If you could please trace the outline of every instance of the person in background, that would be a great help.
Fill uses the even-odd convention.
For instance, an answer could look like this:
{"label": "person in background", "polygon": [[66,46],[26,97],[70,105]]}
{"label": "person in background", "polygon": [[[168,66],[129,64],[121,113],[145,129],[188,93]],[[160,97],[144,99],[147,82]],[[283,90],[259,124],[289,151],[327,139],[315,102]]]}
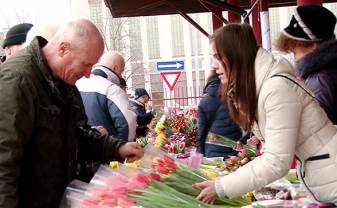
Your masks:
{"label": "person in background", "polygon": [[296,8],[295,13],[292,17],[289,24],[280,34],[276,41],[276,45],[279,50],[289,53],[293,53],[295,57],[297,76],[304,81],[305,85],[314,93],[321,106],[325,111],[332,122],[336,125],[337,123],[337,41],[334,33],[336,21],[336,18],[334,14],[323,6],[315,5],[304,5]]}
{"label": "person in background", "polygon": [[78,90],[74,85],[77,80],[84,76],[89,77],[92,67],[103,53],[104,45],[103,40],[96,26],[88,20],[80,19],[71,22],[60,28],[48,42],[41,37],[36,37],[29,46],[23,49],[0,66],[0,201],[0,207],[12,208],[17,207],[58,208],[66,186],[76,177],[76,160],[102,161],[113,160],[124,160],[133,161],[141,158],[144,153],[140,145],[134,142],[127,143],[113,137],[103,136],[89,128],[79,128],[78,121],[78,114],[82,114],[80,105],[82,104]]}
{"label": "person in background", "polygon": [[133,110],[136,113],[137,117],[137,123],[138,125],[136,131],[137,137],[142,136],[146,136],[146,134],[149,129],[146,125],[150,124],[154,116],[154,114],[152,110],[152,106],[148,103],[150,98],[150,97],[146,89],[142,88],[135,88],[133,96],[132,94],[132,99],[130,99],[130,103]]}
{"label": "person in background", "polygon": [[109,51],[103,55],[100,61],[92,70],[90,78],[83,78],[76,83],[76,85],[80,92],[84,105],[89,125],[94,126],[102,126],[108,131],[109,135],[113,135],[117,138],[126,141],[134,141],[136,134],[137,119],[136,115],[131,108],[128,97],[125,91],[120,87],[122,75],[125,66],[125,62],[122,56],[118,53],[114,51]]}
{"label": "person in background", "polygon": [[295,155],[298,162],[297,173],[301,182],[312,196],[318,201],[337,204],[337,129],[331,122],[310,91],[307,91],[303,84],[296,80],[295,71],[292,66],[286,59],[274,56],[258,46],[252,27],[247,24],[229,24],[217,30],[211,37],[212,56],[216,58],[221,66],[216,71],[222,83],[230,83],[222,86],[225,90],[221,97],[226,100],[232,119],[246,130],[251,129],[256,137],[264,144],[264,153],[250,162],[228,175],[219,178],[214,181],[206,181],[192,185],[202,189],[197,199],[209,203],[213,203],[217,197],[234,197],[243,195],[250,191],[257,190],[286,175],[290,168]]}
{"label": "person in background", "polygon": [[17,51],[21,50],[24,46],[22,45],[25,43],[27,34],[29,30],[33,27],[33,25],[29,23],[20,23],[22,24],[18,24],[10,28],[6,34],[6,36],[2,46],[5,51],[6,59],[7,59],[14,55]]}
{"label": "person in background", "polygon": [[231,120],[228,109],[225,103],[222,103],[220,100],[218,91],[220,83],[220,80],[215,72],[219,65],[218,61],[214,60],[212,63],[212,70],[207,80],[207,83],[205,87],[203,92],[204,94],[198,106],[198,140],[200,148],[201,153],[208,157],[222,157],[226,158],[233,155],[235,155],[238,153],[232,147],[228,147],[220,144],[222,143],[219,140],[222,138],[217,137],[215,141],[210,141],[211,135],[207,137],[208,133],[215,134],[213,137],[217,135],[236,141],[241,138],[242,134],[240,127]]}

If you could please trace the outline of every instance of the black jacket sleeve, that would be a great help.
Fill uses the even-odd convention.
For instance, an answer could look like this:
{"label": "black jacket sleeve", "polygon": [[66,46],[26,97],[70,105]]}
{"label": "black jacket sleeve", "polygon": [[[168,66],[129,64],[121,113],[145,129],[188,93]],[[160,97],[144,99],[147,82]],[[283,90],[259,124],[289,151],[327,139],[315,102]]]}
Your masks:
{"label": "black jacket sleeve", "polygon": [[12,76],[11,73],[1,73],[0,76],[0,207],[12,208],[17,207],[18,199],[18,182],[21,169],[19,168],[23,157],[25,144],[27,144],[33,129],[34,117],[33,112],[27,112],[27,109],[33,109],[34,107],[30,85],[22,77],[16,76]]}
{"label": "black jacket sleeve", "polygon": [[143,125],[147,125],[150,124],[151,120],[152,120],[153,116],[152,112],[147,112],[149,113],[142,114],[138,114],[137,117],[137,124],[143,126]]}
{"label": "black jacket sleeve", "polygon": [[118,152],[120,146],[127,142],[125,142],[111,136],[103,136],[96,131],[91,129],[80,127],[78,131],[79,131],[79,142],[78,140],[79,152],[78,150],[80,160],[99,161],[105,162],[107,161],[118,160],[120,161],[124,158],[121,158]]}

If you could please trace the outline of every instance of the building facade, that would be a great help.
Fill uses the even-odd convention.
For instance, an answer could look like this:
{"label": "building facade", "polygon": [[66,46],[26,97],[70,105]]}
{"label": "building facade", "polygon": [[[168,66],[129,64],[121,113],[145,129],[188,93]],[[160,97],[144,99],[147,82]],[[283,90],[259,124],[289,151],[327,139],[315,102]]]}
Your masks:
{"label": "building facade", "polygon": [[[128,87],[131,89],[139,87],[143,87],[147,89],[152,97],[154,106],[171,106],[176,104],[185,106],[190,105],[195,105],[202,93],[206,78],[210,69],[209,42],[208,38],[198,31],[189,23],[179,15],[152,16],[123,18],[112,18],[110,13],[105,5],[103,0],[72,0],[75,2],[83,4],[87,1],[87,6],[82,6],[82,8],[88,8],[76,14],[82,17],[86,17],[91,19],[97,26],[100,30],[105,40],[106,50],[115,50],[121,52],[127,61],[126,69],[124,75],[127,79]],[[185,67],[173,91],[169,90],[156,67],[156,63],[162,61],[176,61],[184,61]],[[270,34],[273,49],[273,42],[279,33],[288,23],[295,7],[284,7],[282,8],[273,8],[269,9]],[[210,13],[190,14],[190,16],[205,29],[208,33],[212,33],[212,22]],[[337,10],[337,4],[325,4],[325,6],[336,14]],[[188,97],[196,99],[181,100],[179,99]],[[170,102],[162,101],[169,98]],[[177,97],[173,103],[170,101]],[[225,19],[227,15],[225,11],[224,15]]]}

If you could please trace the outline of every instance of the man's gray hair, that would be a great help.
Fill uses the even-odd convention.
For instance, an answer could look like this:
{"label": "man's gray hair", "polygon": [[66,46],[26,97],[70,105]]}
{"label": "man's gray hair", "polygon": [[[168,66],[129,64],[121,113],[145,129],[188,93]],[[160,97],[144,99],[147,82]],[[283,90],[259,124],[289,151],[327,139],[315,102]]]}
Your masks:
{"label": "man's gray hair", "polygon": [[87,44],[91,37],[93,33],[95,33],[98,31],[96,27],[90,22],[93,25],[90,25],[88,20],[76,20],[78,21],[73,21],[68,23],[60,28],[56,33],[52,41],[58,41],[60,40],[69,42],[73,47],[83,47],[83,44]]}

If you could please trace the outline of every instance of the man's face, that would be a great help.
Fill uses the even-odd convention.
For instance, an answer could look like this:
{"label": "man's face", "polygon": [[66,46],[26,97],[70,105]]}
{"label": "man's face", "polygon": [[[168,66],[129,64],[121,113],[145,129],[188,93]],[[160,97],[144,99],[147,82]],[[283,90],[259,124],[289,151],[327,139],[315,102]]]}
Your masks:
{"label": "man's face", "polygon": [[77,82],[76,81],[83,77],[83,76],[88,78],[90,76],[91,70],[94,64],[96,64],[98,60],[102,53],[102,51],[98,49],[86,47],[80,48],[74,48],[70,46],[67,50],[63,55],[62,60],[62,68],[61,72],[60,77],[64,82],[68,84],[73,85]]}
{"label": "man's face", "polygon": [[7,58],[9,58],[14,55],[14,54],[20,50],[24,47],[23,44],[18,44],[16,45],[6,46],[5,49],[5,53]]}
{"label": "man's face", "polygon": [[147,102],[148,104],[149,98],[147,95],[144,95],[140,97],[139,96],[138,101],[144,104],[144,106]]}
{"label": "man's face", "polygon": [[316,48],[316,44],[312,44],[314,45],[310,47],[299,47],[301,46],[295,47],[292,51],[293,55],[294,53],[295,63],[297,63],[307,54],[311,52]]}

